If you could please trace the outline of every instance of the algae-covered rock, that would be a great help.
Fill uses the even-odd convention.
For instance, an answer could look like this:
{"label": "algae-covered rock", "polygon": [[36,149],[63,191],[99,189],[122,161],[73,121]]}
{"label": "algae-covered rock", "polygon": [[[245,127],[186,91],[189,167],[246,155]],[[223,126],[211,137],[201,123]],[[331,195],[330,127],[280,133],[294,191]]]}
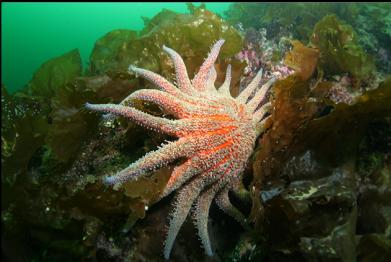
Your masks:
{"label": "algae-covered rock", "polygon": [[65,163],[75,158],[81,147],[96,130],[100,117],[83,109],[86,102],[95,103],[107,103],[109,102],[118,103],[134,89],[139,81],[132,79],[124,78],[119,75],[111,77],[107,76],[88,77],[80,78],[75,81],[69,83],[57,91],[51,102],[52,108],[50,115],[51,123],[46,142],[51,149],[55,159]]}
{"label": "algae-covered rock", "polygon": [[123,30],[115,30],[108,33],[98,40],[96,42],[90,58],[90,70],[97,74],[103,73],[109,69],[113,68],[118,58],[117,56],[121,49],[126,47],[128,42],[130,42],[136,38],[138,32],[131,30]]}
{"label": "algae-covered rock", "polygon": [[390,46],[391,36],[391,6],[387,3],[367,3],[363,4],[349,3],[291,3],[287,4],[271,3],[233,3],[225,13],[225,17],[230,24],[240,29],[246,31],[252,28],[267,30],[267,39],[278,42],[281,37],[288,37],[293,39],[297,39],[306,45],[312,36],[314,26],[324,17],[333,13],[340,20],[352,26],[357,34],[357,43],[363,48],[365,53],[374,57],[377,69],[389,74],[391,66],[390,62],[391,50]]}
{"label": "algae-covered rock", "polygon": [[56,96],[52,98],[52,111],[50,114],[51,122],[49,131],[46,139],[46,143],[50,149],[55,159],[65,163],[72,158],[75,158],[82,143],[88,139],[88,136],[94,132],[98,123],[98,117],[90,114],[82,110],[84,105],[89,99],[93,99],[93,92],[84,86],[72,85],[71,83],[56,91]]}
{"label": "algae-covered rock", "polygon": [[[164,10],[148,21],[145,27],[141,32],[139,37],[134,37],[133,33],[129,31],[119,30],[114,31],[106,35],[98,41],[91,55],[90,61],[92,66],[90,69],[92,73],[109,71],[114,72],[127,72],[129,65],[133,64],[140,68],[144,68],[171,78],[173,71],[171,62],[167,55],[162,49],[164,45],[175,50],[183,57],[190,77],[192,78],[197,68],[202,64],[203,60],[213,43],[220,39],[225,39],[225,43],[223,46],[219,56],[219,64],[235,54],[241,49],[242,43],[242,38],[236,30],[210,11],[204,9],[200,7],[194,9],[191,14],[179,14],[168,10]],[[234,65],[233,70],[234,79],[232,84],[236,84],[239,80],[234,73],[243,67]],[[224,62],[224,71],[218,72],[218,75],[224,75],[227,62]],[[107,66],[104,61],[110,61],[110,67]],[[110,51],[106,56],[105,50]],[[219,77],[218,81],[222,81]]]}
{"label": "algae-covered rock", "polygon": [[[190,14],[179,14],[165,9],[152,19],[145,19],[145,28],[138,34],[130,30],[113,30],[98,40],[92,53],[88,75],[81,77],[80,56],[76,50],[47,62],[36,72],[28,90],[10,96],[2,86],[2,222],[5,256],[14,260],[23,256],[35,261],[102,260],[160,260],[165,226],[171,198],[155,203],[170,174],[169,168],[128,183],[120,191],[103,186],[101,178],[119,171],[169,138],[142,129],[122,118],[106,118],[83,111],[83,103],[118,103],[134,90],[151,86],[147,81],[126,72],[130,63],[172,78],[173,66],[161,46],[171,47],[183,56],[191,77],[201,64],[211,44],[222,37],[226,40],[217,62],[218,82],[222,82],[227,64],[233,64],[232,94],[237,94],[244,64],[232,57],[242,48],[242,39],[238,31],[202,6],[197,8],[190,4]],[[390,213],[390,163],[389,150],[391,83],[388,79],[376,89],[364,93],[348,103],[335,103],[327,98],[332,82],[311,79],[317,64],[317,50],[294,41],[294,46],[286,61],[298,73],[276,82],[271,95],[273,109],[264,134],[259,138],[253,164],[253,183],[249,186],[253,202],[250,220],[256,223],[253,231],[243,230],[240,225],[218,211],[215,205],[211,205],[209,230],[216,252],[213,261],[324,261],[337,260],[380,261],[389,255]],[[329,8],[309,11],[304,16],[292,9],[281,12],[281,6],[270,7],[268,12],[259,13],[268,19],[257,20],[255,5],[249,4],[247,20],[269,28],[268,34],[276,36],[289,29],[304,41],[312,31],[312,27]],[[350,28],[337,21],[329,27],[317,27],[319,34],[330,40],[330,46],[342,47],[345,58],[358,57],[354,62],[337,69],[360,79],[369,74],[364,65],[365,56]],[[197,239],[189,219],[179,234],[172,255],[172,261],[204,261],[205,257]],[[162,113],[146,103],[137,103],[137,107],[154,115]],[[323,43],[315,41],[320,51],[320,70],[325,65]],[[232,200],[239,202],[237,195],[231,194]],[[251,171],[244,178],[251,181]],[[250,207],[238,205],[242,209],[249,211]],[[280,11],[279,17],[269,15]],[[299,27],[282,26],[290,23]]]}
{"label": "algae-covered rock", "polygon": [[13,183],[18,175],[25,175],[28,167],[29,161],[39,148],[44,144],[44,140],[48,130],[48,125],[45,113],[42,109],[42,106],[36,98],[28,96],[22,93],[17,93],[12,96],[8,95],[4,87],[2,87],[2,131],[1,135],[2,141],[2,181]]}
{"label": "algae-covered rock", "polygon": [[373,61],[366,55],[363,49],[359,46],[357,36],[352,27],[343,23],[334,15],[326,16],[316,24],[311,39],[311,43],[319,49],[320,53],[320,67],[328,74],[334,74],[349,73],[358,81],[369,76],[375,69]]}
{"label": "algae-covered rock", "polygon": [[257,29],[262,28],[266,28],[268,33],[268,38],[276,38],[288,33],[292,34],[292,37],[301,41],[307,41],[311,34],[314,26],[321,18],[328,14],[333,13],[338,15],[338,17],[346,21],[351,22],[356,20],[359,9],[358,5],[351,3],[344,4],[344,3],[337,4],[333,3],[262,3],[234,3],[225,13],[226,19],[233,25],[241,24],[245,28],[253,27]]}
{"label": "algae-covered rock", "polygon": [[13,99],[11,95],[9,95],[4,85],[1,85],[1,112],[2,112],[1,116],[2,126],[1,139],[2,143],[1,144],[1,148],[2,158],[10,156],[13,153],[15,141],[13,120],[15,116],[15,107]]}
{"label": "algae-covered rock", "polygon": [[54,95],[55,91],[63,86],[77,77],[81,75],[82,69],[81,58],[78,49],[75,49],[58,57],[51,59],[46,62],[35,72],[31,81],[29,84],[29,88],[32,94],[36,96],[41,96],[48,99]]}
{"label": "algae-covered rock", "polygon": [[[253,204],[252,218],[256,223],[258,233],[266,236],[263,241],[257,240],[261,250],[267,258],[275,257],[277,262],[297,258],[310,261],[365,261],[370,258],[381,260],[389,255],[386,247],[390,244],[385,239],[389,233],[391,221],[388,211],[390,207],[389,201],[384,200],[390,197],[388,160],[389,144],[388,138],[391,109],[389,102],[391,98],[391,78],[387,79],[376,89],[366,92],[357,98],[355,102],[349,105],[344,103],[335,104],[324,98],[322,93],[314,92],[314,88],[308,89],[293,76],[276,83],[274,92],[275,108],[272,114],[269,130],[260,140],[260,144],[254,164],[253,201],[262,200],[263,204]],[[363,243],[368,243],[381,253],[376,253],[363,247]],[[372,237],[373,234],[379,234],[378,238]],[[373,164],[364,164],[372,160]],[[365,144],[360,146],[364,138]]]}
{"label": "algae-covered rock", "polygon": [[[59,261],[87,259],[106,257],[128,261],[130,251],[137,249],[131,234],[135,223],[146,214],[164,187],[170,172],[163,169],[160,173],[126,185],[125,189],[116,191],[104,186],[100,177],[115,173],[162,143],[167,137],[153,135],[121,118],[111,119],[83,110],[84,103],[117,103],[138,88],[150,87],[150,83],[126,72],[130,63],[168,76],[173,72],[172,63],[162,49],[163,44],[169,46],[183,55],[191,76],[201,64],[212,43],[221,38],[226,40],[217,68],[218,74],[217,82],[222,82],[228,62],[233,64],[233,83],[239,81],[243,64],[237,60],[228,60],[241,49],[242,40],[238,32],[212,13],[202,8],[192,7],[192,14],[179,14],[167,11],[148,21],[140,37],[132,30],[114,30],[97,42],[91,57],[91,68],[83,77],[79,52],[75,50],[45,62],[36,72],[27,89],[11,95],[2,87],[2,153],[2,212],[4,216],[2,223],[6,231],[1,238],[14,247],[5,256],[14,260],[23,257],[34,261],[55,260]],[[155,253],[150,252],[152,259],[160,256],[163,233],[159,232],[160,239],[156,234],[150,236]],[[138,105],[145,111],[155,114],[161,114],[158,108],[145,104]],[[182,250],[181,259],[198,241],[193,233],[194,243],[186,243],[186,252]],[[203,252],[193,251],[197,258],[203,257]],[[161,224],[167,222],[159,214],[158,219]],[[133,257],[142,258],[142,253],[135,253]],[[144,253],[150,251],[141,242]],[[181,239],[187,239],[190,232],[186,232]],[[150,232],[157,232],[153,223]]]}
{"label": "algae-covered rock", "polygon": [[[75,49],[61,56],[51,59],[43,64],[36,72],[31,80],[27,89],[16,93],[10,99],[5,93],[3,98],[10,102],[3,104],[9,108],[4,108],[5,112],[9,113],[8,118],[13,120],[7,123],[7,138],[4,136],[4,141],[8,148],[7,152],[7,156],[4,160],[4,171],[9,175],[16,171],[23,172],[27,171],[27,165],[31,159],[47,141],[47,135],[57,132],[65,132],[57,146],[49,145],[53,150],[66,150],[78,144],[72,138],[79,135],[80,127],[73,135],[68,132],[76,126],[83,122],[67,120],[67,124],[61,126],[57,125],[57,121],[58,117],[53,119],[51,115],[53,107],[64,114],[69,116],[70,113],[79,110],[79,108],[70,108],[71,111],[65,109],[68,105],[65,101],[69,95],[65,91],[69,83],[81,74],[81,61],[79,51]],[[79,96],[78,92],[73,92],[73,98],[66,102],[81,105],[87,101],[81,101],[83,96]],[[61,97],[63,103],[55,103],[56,98]],[[9,147],[13,147],[13,152],[9,152]],[[70,144],[66,142],[67,139],[72,140]],[[12,166],[15,171],[11,171]]]}

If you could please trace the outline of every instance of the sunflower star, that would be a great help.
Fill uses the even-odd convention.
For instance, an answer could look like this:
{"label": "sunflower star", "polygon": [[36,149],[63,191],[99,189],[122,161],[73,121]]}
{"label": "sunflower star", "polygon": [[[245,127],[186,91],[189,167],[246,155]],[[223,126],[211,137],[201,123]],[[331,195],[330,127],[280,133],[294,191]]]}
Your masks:
{"label": "sunflower star", "polygon": [[[86,104],[87,109],[126,117],[147,128],[177,137],[176,141],[167,143],[157,150],[149,153],[123,170],[112,176],[104,177],[104,183],[111,185],[120,185],[128,181],[137,179],[147,172],[161,167],[179,158],[186,158],[185,162],[174,169],[162,193],[161,199],[182,186],[176,198],[169,225],[167,238],[165,242],[164,257],[168,259],[175,239],[191,208],[196,226],[206,254],[210,256],[213,254],[207,230],[207,224],[209,209],[214,198],[221,209],[245,225],[245,216],[229,202],[228,192],[237,186],[249,158],[253,151],[256,139],[263,127],[270,103],[262,103],[275,79],[270,80],[258,90],[262,77],[262,68],[248,86],[235,98],[230,95],[231,68],[228,64],[225,81],[217,90],[214,85],[216,74],[214,65],[224,40],[219,40],[213,46],[209,54],[192,81],[189,79],[185,65],[180,55],[170,48],[163,46],[163,50],[172,58],[176,73],[177,87],[158,74],[131,65],[128,69],[155,84],[162,90],[146,89],[138,90],[130,95],[119,104]],[[125,105],[133,99],[140,99],[152,102],[158,105],[177,119],[173,120],[154,116]]]}

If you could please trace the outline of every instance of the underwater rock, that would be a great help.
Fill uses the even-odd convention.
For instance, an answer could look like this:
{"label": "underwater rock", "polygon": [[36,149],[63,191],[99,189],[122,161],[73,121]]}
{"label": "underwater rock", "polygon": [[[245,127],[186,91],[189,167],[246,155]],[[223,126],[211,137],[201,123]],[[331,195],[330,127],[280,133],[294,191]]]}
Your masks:
{"label": "underwater rock", "polygon": [[327,92],[328,93],[327,97],[329,97],[335,104],[342,103],[351,104],[355,102],[355,98],[358,94],[353,92],[352,87],[351,78],[347,76],[344,76],[339,79],[339,81],[333,81]]}
{"label": "underwater rock", "polygon": [[2,141],[2,182],[6,181],[11,184],[16,180],[18,176],[26,174],[30,160],[39,148],[44,144],[44,140],[48,129],[48,125],[45,113],[39,100],[33,97],[28,96],[22,93],[16,93],[10,96],[2,85],[2,131],[1,135]]}
{"label": "underwater rock", "polygon": [[368,235],[361,236],[357,238],[358,245],[357,248],[358,261],[368,262],[373,261],[389,261],[391,258],[391,242],[389,237],[379,234],[366,234]]}
{"label": "underwater rock", "polygon": [[370,4],[360,5],[361,13],[355,18],[354,27],[359,36],[359,42],[367,52],[376,57],[376,64],[378,69],[386,73],[390,73],[391,63],[389,58],[391,53],[391,47],[389,43],[391,42],[391,6],[387,3],[374,3]]}
{"label": "underwater rock", "polygon": [[53,156],[56,160],[66,163],[71,159],[75,158],[79,150],[82,143],[95,131],[98,121],[98,117],[87,113],[81,110],[86,100],[91,97],[89,90],[84,88],[81,88],[77,85],[69,84],[58,90],[55,97],[53,97],[51,102],[52,106],[52,110],[50,114],[51,122],[50,127],[46,139],[46,143],[50,149]]}
{"label": "underwater rock", "polygon": [[129,90],[135,89],[136,84],[138,84],[138,80],[130,80],[129,77],[123,77],[117,74],[111,77],[107,76],[85,77],[80,77],[57,90],[56,94],[51,100],[52,111],[50,112],[51,123],[46,142],[50,149],[55,159],[64,163],[74,159],[78,154],[80,148],[96,130],[99,120],[98,116],[90,114],[83,109],[86,101],[107,102],[112,101],[118,103],[128,94]]}
{"label": "underwater rock", "polygon": [[391,173],[391,157],[390,152],[391,139],[390,135],[391,129],[391,118],[381,119],[372,123],[359,147],[359,156],[357,167],[360,178],[358,204],[360,208],[358,213],[357,228],[357,248],[358,256],[361,261],[387,261],[391,259],[391,214],[389,211],[391,208],[391,185],[390,181]]}
{"label": "underwater rock", "polygon": [[245,28],[255,27],[255,29],[266,28],[268,33],[267,37],[270,39],[285,37],[290,35],[295,39],[302,41],[307,41],[311,34],[314,25],[323,17],[328,14],[333,13],[337,14],[340,18],[350,22],[355,20],[359,11],[358,5],[350,3],[349,4],[319,3],[292,3],[288,4],[282,3],[233,3],[225,13],[226,19],[233,25],[241,24]]}
{"label": "underwater rock", "polygon": [[[83,179],[79,177],[79,184],[64,174],[72,162],[82,154],[81,147],[93,138],[99,122],[98,116],[86,112],[82,109],[86,101],[105,102],[113,101],[118,102],[138,83],[119,74],[110,77],[106,76],[86,78],[79,78],[76,73],[67,80],[53,82],[49,79],[58,79],[53,75],[64,66],[49,62],[45,72],[39,75],[54,89],[37,91],[32,95],[29,89],[10,95],[2,88],[2,121],[5,132],[2,132],[2,191],[5,195],[2,210],[8,214],[8,220],[1,221],[7,228],[7,238],[23,245],[27,244],[25,236],[36,240],[36,244],[31,251],[25,251],[28,257],[36,256],[40,260],[44,259],[45,253],[54,258],[61,259],[64,255],[70,258],[84,257],[102,229],[99,225],[111,214],[124,214],[126,223],[129,204],[122,193],[112,192],[102,193],[102,188],[89,173],[83,173]],[[69,59],[60,59],[61,63],[69,64]],[[65,230],[68,235],[66,240],[61,235]],[[80,243],[85,233],[86,243]],[[107,201],[102,201],[101,196]]]}
{"label": "underwater rock", "polygon": [[390,42],[391,40],[391,15],[390,17],[391,8],[388,3],[368,3],[364,4],[346,3],[334,4],[336,3],[292,3],[288,4],[270,3],[234,3],[230,7],[224,14],[229,23],[240,30],[246,31],[254,27],[257,31],[261,28],[266,29],[268,39],[276,42],[283,37],[287,37],[291,39],[296,39],[306,44],[312,36],[314,25],[327,15],[335,14],[338,19],[352,26],[357,33],[357,43],[363,48],[365,53],[376,58],[375,62],[378,69],[385,73],[390,73],[391,64],[389,59],[391,52]]}
{"label": "underwater rock", "polygon": [[[355,259],[355,247],[354,243],[355,231],[355,225],[357,217],[355,183],[355,176],[349,166],[341,168],[332,169],[317,162],[311,152],[307,151],[298,159],[289,161],[284,169],[290,173],[289,179],[291,182],[280,193],[265,201],[265,214],[268,225],[265,234],[269,235],[268,246],[273,249],[272,253],[284,253],[288,257],[294,255],[294,250],[301,249],[301,255],[309,261],[313,261],[339,259],[343,261]],[[268,191],[272,190],[273,186],[270,188],[266,185]],[[289,175],[282,171],[282,176]],[[307,166],[309,161],[312,166]]]}
{"label": "underwater rock", "polygon": [[[329,102],[322,99],[322,94],[311,91],[292,76],[275,84],[275,106],[269,131],[260,140],[260,146],[254,163],[253,200],[259,199],[263,204],[254,204],[250,218],[256,223],[256,230],[266,238],[262,240],[253,238],[262,253],[268,258],[272,257],[277,261],[284,261],[296,258],[311,261],[351,261],[360,258],[375,258],[380,260],[389,255],[386,247],[390,244],[386,238],[389,233],[390,224],[389,207],[389,179],[389,136],[391,108],[389,104],[391,97],[391,77],[381,83],[377,89],[364,92],[351,106],[344,103],[332,104],[333,109],[325,111]],[[372,171],[365,171],[371,175],[370,180],[363,178],[362,167],[368,168],[368,163],[375,155]],[[379,250],[378,254],[361,246],[366,241]],[[367,149],[369,141],[372,146],[384,145],[374,153]],[[367,141],[364,148],[359,150],[360,142]],[[286,124],[282,126],[280,116]],[[375,245],[375,238],[380,240]]]}
{"label": "underwater rock", "polygon": [[[163,260],[161,252],[166,219],[172,198],[154,204],[170,173],[170,167],[153,174],[149,177],[127,185],[121,192],[103,187],[99,177],[114,173],[170,138],[146,132],[122,119],[100,118],[81,109],[86,101],[94,103],[117,103],[134,90],[152,85],[126,72],[130,62],[170,78],[174,67],[161,52],[162,44],[172,47],[182,54],[192,76],[213,42],[221,37],[227,40],[216,65],[218,85],[224,80],[226,64],[233,64],[232,95],[238,94],[242,71],[247,65],[239,58],[230,58],[241,51],[248,66],[254,68],[268,64],[269,73],[281,72],[280,77],[291,75],[286,66],[276,67],[283,54],[281,46],[292,36],[305,44],[313,31],[313,27],[326,13],[335,13],[357,31],[358,38],[341,22],[331,24],[336,32],[327,27],[317,27],[319,33],[332,40],[342,38],[347,58],[353,57],[354,63],[338,68],[338,75],[330,76],[336,72],[326,69],[325,81],[310,78],[315,66],[313,56],[301,58],[311,66],[303,75],[295,74],[277,82],[271,95],[274,109],[265,134],[258,139],[257,151],[244,179],[254,180],[245,184],[251,192],[253,203],[249,220],[255,223],[254,229],[244,231],[239,224],[212,206],[210,211],[209,232],[217,253],[210,261],[336,261],[340,260],[375,261],[389,261],[391,247],[390,184],[391,80],[387,79],[377,87],[379,82],[360,78],[370,75],[371,70],[367,70],[367,53],[375,54],[379,70],[389,74],[390,28],[389,4],[363,5],[355,11],[356,7],[338,6],[332,11],[325,5],[318,9],[267,4],[267,13],[261,5],[235,3],[232,9],[243,26],[257,28],[245,37],[264,44],[264,51],[245,44],[243,49],[241,33],[204,8],[191,6],[191,14],[179,14],[165,9],[154,18],[145,20],[145,27],[139,35],[130,30],[114,30],[98,40],[91,56],[91,66],[86,76],[82,76],[80,57],[77,49],[48,61],[37,71],[26,90],[10,95],[2,84],[2,222],[3,258],[9,261],[28,259],[37,261],[102,260],[130,261]],[[193,227],[188,220],[179,234],[172,256],[174,261],[205,261]],[[159,108],[137,101],[136,107],[155,115],[161,115]],[[362,80],[362,89],[352,93],[353,77]],[[313,41],[322,48],[325,43]]]}
{"label": "underwater rock", "polygon": [[[22,143],[26,150],[16,149],[19,154],[24,154],[25,157],[19,156],[14,159],[23,170],[31,158],[36,151],[47,142],[47,133],[51,138],[54,131],[66,132],[73,128],[66,128],[79,123],[81,119],[72,122],[68,117],[68,124],[61,126],[53,125],[51,113],[59,107],[63,106],[57,100],[57,105],[55,101],[62,95],[63,103],[72,91],[73,93],[74,104],[81,99],[73,90],[67,93],[63,91],[67,90],[66,85],[70,83],[81,74],[81,60],[79,52],[75,49],[61,56],[49,60],[42,65],[35,73],[27,88],[14,94],[13,97],[15,108],[10,110],[17,112],[13,117],[15,135]],[[72,135],[63,134],[61,141],[56,149],[64,149],[75,146],[70,144],[64,145],[64,138],[71,138]],[[69,111],[62,107],[59,111],[64,110],[61,112],[68,116],[78,110],[78,108],[69,108]],[[13,161],[9,159],[4,163],[8,164]],[[80,129],[75,132],[80,132]],[[57,118],[53,120],[56,122]]]}

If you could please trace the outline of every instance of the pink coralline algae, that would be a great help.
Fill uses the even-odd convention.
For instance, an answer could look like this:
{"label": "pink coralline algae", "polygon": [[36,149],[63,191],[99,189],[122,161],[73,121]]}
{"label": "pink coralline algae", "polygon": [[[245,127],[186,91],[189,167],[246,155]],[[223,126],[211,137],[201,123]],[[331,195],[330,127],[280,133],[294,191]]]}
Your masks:
{"label": "pink coralline algae", "polygon": [[246,86],[262,67],[264,71],[264,75],[270,78],[272,77],[277,79],[284,78],[294,73],[295,71],[291,69],[281,61],[277,62],[273,61],[273,54],[275,50],[279,50],[281,53],[285,53],[287,48],[286,39],[282,39],[279,43],[275,43],[275,42],[266,38],[267,33],[265,27],[257,30],[250,28],[245,34],[244,46],[240,52],[236,54],[235,58],[247,64],[244,70],[243,77],[241,81],[241,90],[246,87]]}
{"label": "pink coralline algae", "polygon": [[[150,71],[132,66],[128,69],[157,85],[160,90],[144,89],[134,92],[119,104],[86,104],[87,109],[125,117],[145,127],[156,131],[166,133],[179,139],[163,145],[157,150],[149,153],[115,175],[103,178],[106,184],[119,186],[125,182],[135,180],[147,173],[170,163],[179,158],[186,160],[174,169],[164,190],[161,195],[161,199],[177,189],[179,190],[174,203],[174,209],[171,216],[164,251],[164,257],[168,259],[176,237],[189,212],[193,214],[194,222],[206,253],[209,257],[213,254],[207,230],[208,215],[211,202],[215,199],[219,207],[242,224],[246,224],[246,220],[243,214],[229,202],[228,192],[237,188],[248,160],[253,151],[257,136],[262,132],[270,105],[265,99],[274,77],[259,88],[262,77],[261,69],[246,88],[235,98],[230,95],[231,66],[227,67],[225,82],[217,89],[215,88],[216,72],[214,64],[225,40],[219,40],[213,46],[208,56],[193,79],[189,79],[185,65],[180,55],[173,50],[164,46],[163,50],[172,58],[175,68],[177,86],[174,85],[161,76]],[[170,119],[153,116],[127,105],[134,99],[139,99],[155,103],[176,119]]]}
{"label": "pink coralline algae", "polygon": [[273,49],[271,47],[269,43],[266,38],[266,29],[261,29],[257,31],[251,28],[245,33],[245,37],[244,46],[240,52],[235,57],[241,61],[245,61],[247,65],[244,70],[244,76],[249,77],[254,77],[260,68],[264,68],[267,67],[271,59]]}

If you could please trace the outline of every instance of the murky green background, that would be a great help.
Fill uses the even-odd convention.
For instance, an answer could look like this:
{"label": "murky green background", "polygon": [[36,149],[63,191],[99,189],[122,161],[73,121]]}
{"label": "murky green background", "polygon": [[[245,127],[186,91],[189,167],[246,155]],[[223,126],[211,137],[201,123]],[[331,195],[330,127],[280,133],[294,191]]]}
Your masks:
{"label": "murky green background", "polygon": [[[186,3],[2,3],[2,32],[2,81],[10,92],[21,89],[31,78],[35,70],[44,62],[49,59],[67,52],[75,48],[79,48],[84,67],[88,64],[89,56],[96,40],[108,32],[117,29],[128,29],[139,30],[143,28],[144,24],[142,16],[150,18],[165,8],[182,13],[189,13]],[[208,10],[221,14],[228,9],[230,3],[205,3]],[[197,7],[201,3],[195,3]]]}

